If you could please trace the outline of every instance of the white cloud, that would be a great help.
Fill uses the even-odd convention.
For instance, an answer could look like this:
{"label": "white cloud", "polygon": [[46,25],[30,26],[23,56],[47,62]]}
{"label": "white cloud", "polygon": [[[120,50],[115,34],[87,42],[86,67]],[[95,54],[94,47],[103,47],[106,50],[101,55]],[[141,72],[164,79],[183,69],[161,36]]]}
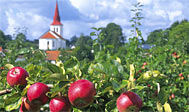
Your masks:
{"label": "white cloud", "polygon": [[64,26],[63,29],[63,37],[67,39],[68,39],[75,35],[79,36],[80,34],[84,33],[85,34],[89,34],[89,33],[91,29],[90,28],[90,24],[87,23],[82,21],[63,21]]}
{"label": "white cloud", "polygon": [[97,15],[96,16],[94,9],[95,11],[94,6],[95,8],[96,4],[95,0],[70,0],[71,4],[76,8],[78,9],[80,13],[84,14],[84,15],[93,19],[98,18]]}
{"label": "white cloud", "polygon": [[176,11],[168,12],[169,16],[169,18],[173,23],[175,19],[175,18],[179,16],[182,16],[182,11],[178,10]]}
{"label": "white cloud", "polygon": [[143,4],[143,5],[147,5],[151,4],[152,0],[137,0],[137,2],[139,2]]}
{"label": "white cloud", "polygon": [[129,7],[131,6],[131,2],[130,1],[132,0],[105,0],[101,1],[97,0],[70,0],[71,4],[82,14],[91,19],[98,20],[106,18],[113,18],[117,16],[117,17],[122,16],[122,17],[128,14],[129,14],[129,9],[130,11]]}
{"label": "white cloud", "polygon": [[167,16],[167,15],[166,11],[159,9],[161,10],[156,10],[155,13],[157,16],[162,16],[160,17],[166,18]]}
{"label": "white cloud", "polygon": [[31,40],[36,39],[40,38],[38,37],[40,36],[48,29],[50,22],[51,21],[47,18],[40,15],[35,14],[30,11],[26,12],[16,12],[16,13],[11,9],[9,9],[9,10],[5,12],[6,14],[7,19],[8,17],[8,26],[6,30],[5,31],[6,34],[11,34],[12,36],[15,32],[15,28],[21,28],[26,27],[27,29],[27,39]]}
{"label": "white cloud", "polygon": [[171,10],[182,10],[183,6],[184,5],[180,2],[176,1],[172,1],[172,3],[171,1],[169,7],[173,9]]}

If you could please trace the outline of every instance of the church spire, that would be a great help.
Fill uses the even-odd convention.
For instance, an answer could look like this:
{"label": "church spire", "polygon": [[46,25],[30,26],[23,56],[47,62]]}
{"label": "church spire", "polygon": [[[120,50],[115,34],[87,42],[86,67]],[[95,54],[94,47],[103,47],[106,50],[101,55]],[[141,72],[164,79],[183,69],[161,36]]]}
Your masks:
{"label": "church spire", "polygon": [[54,16],[53,21],[51,25],[62,25],[59,14],[58,5],[58,4],[56,0],[56,6]]}

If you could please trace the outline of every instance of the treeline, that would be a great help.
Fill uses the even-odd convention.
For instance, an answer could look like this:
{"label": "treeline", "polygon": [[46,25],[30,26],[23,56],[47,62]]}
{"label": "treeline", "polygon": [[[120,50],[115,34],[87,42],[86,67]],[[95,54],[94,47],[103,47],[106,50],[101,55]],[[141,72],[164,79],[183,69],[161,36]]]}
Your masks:
{"label": "treeline", "polygon": [[14,49],[12,48],[16,49],[27,48],[34,47],[32,48],[37,49],[38,47],[38,40],[31,41],[26,38],[26,36],[22,33],[18,33],[15,38],[14,40],[13,37],[14,36],[9,35],[5,35],[3,31],[0,30],[0,46],[4,48],[5,49]]}
{"label": "treeline", "polygon": [[[181,47],[186,51],[189,53],[189,24],[188,20],[184,19],[184,20],[175,22],[169,27],[164,30],[162,29],[158,29],[153,31],[148,35],[147,39],[144,43],[146,44],[158,46],[172,45],[176,47]],[[102,43],[101,49],[104,47],[110,47],[108,48],[108,52],[115,54],[122,55],[122,54],[127,52],[125,45],[125,44],[129,44],[124,42],[126,42],[126,37],[122,32],[122,28],[118,25],[114,23],[110,23],[105,27],[100,29],[98,33],[99,36],[98,43]],[[92,59],[94,58],[91,52],[91,50],[95,50],[92,47],[92,43],[93,45],[95,40],[92,39],[91,36],[86,36],[82,35],[79,37],[75,36],[71,38],[72,39],[67,41],[68,46],[74,46],[77,48],[73,50],[73,54],[80,60],[85,59],[85,58]]]}
{"label": "treeline", "polygon": [[[75,47],[73,50],[72,54],[78,58],[78,60],[88,59],[92,60],[94,57],[93,53],[95,49],[103,50],[106,47],[110,53],[117,53],[119,49],[119,48],[123,46],[126,40],[126,36],[123,35],[121,26],[114,23],[109,23],[106,27],[98,28],[92,28],[98,32],[91,32],[90,36],[81,34],[80,37],[74,36],[69,40],[67,40],[67,44],[68,48]],[[101,45],[96,45],[96,47],[94,48],[91,47],[95,44],[97,43]],[[96,38],[97,36],[100,38]],[[93,36],[94,38],[92,38]]]}
{"label": "treeline", "polygon": [[174,22],[170,27],[164,30],[163,29],[159,29],[155,30],[149,34],[146,42],[148,44],[152,44],[158,46],[163,46],[167,44],[169,44],[175,46],[183,46],[183,48],[187,50],[189,54],[189,24],[188,20],[185,19],[179,22],[179,21]]}
{"label": "treeline", "polygon": [[[94,56],[93,53],[96,49],[101,50],[106,49],[106,52],[113,54],[123,55],[123,53],[127,53],[127,47],[126,49],[127,44],[132,44],[128,42],[126,44],[126,36],[122,33],[122,29],[121,26],[114,23],[109,23],[106,27],[98,28],[93,28],[95,32],[91,32],[91,34],[89,35],[85,35],[81,34],[80,36],[73,36],[70,40],[66,40],[67,48],[67,50],[71,49],[73,55],[77,57],[80,60],[86,59],[93,60]],[[166,30],[160,29],[155,30],[149,34],[146,41],[144,42],[147,44],[151,44],[157,46],[171,45],[176,46],[182,46],[184,50],[186,50],[189,54],[189,23],[186,19],[179,22],[179,21],[174,22],[170,27],[165,29]],[[34,40],[34,41],[27,40],[26,36],[22,33],[18,33],[15,38],[14,40],[12,36],[8,35],[5,35],[0,29],[0,46],[1,46],[5,49],[14,49],[31,48],[38,49],[38,40]],[[94,49],[93,47],[96,43],[96,47]],[[75,47],[74,50],[70,48]],[[62,53],[63,57],[65,54]],[[95,38],[95,36],[97,37],[99,38]]]}

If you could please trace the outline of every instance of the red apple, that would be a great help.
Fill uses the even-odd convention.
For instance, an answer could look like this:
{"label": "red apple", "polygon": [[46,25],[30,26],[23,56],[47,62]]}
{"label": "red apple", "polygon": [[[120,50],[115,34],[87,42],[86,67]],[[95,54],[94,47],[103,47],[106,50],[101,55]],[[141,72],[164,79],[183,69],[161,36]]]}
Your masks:
{"label": "red apple", "polygon": [[51,112],[71,112],[71,105],[67,97],[65,97],[61,96],[63,97],[58,97],[51,99],[49,106]]}
{"label": "red apple", "polygon": [[172,100],[171,96],[169,96],[169,100]]}
{"label": "red apple", "polygon": [[90,105],[93,101],[95,94],[96,96],[96,91],[94,86],[93,83],[87,80],[77,80],[79,81],[74,81],[76,82],[72,83],[68,91],[68,97],[71,104],[78,108],[84,108]]}
{"label": "red apple", "polygon": [[143,103],[141,99],[136,93],[129,91],[122,93],[117,100],[117,107],[119,111],[120,112],[127,112],[133,110],[135,111],[133,112],[138,112],[141,107],[142,107]]}
{"label": "red apple", "polygon": [[145,66],[144,65],[140,68],[145,69]]}
{"label": "red apple", "polygon": [[172,56],[175,58],[177,58],[177,53],[175,52],[171,54],[173,55]]}
{"label": "red apple", "polygon": [[7,81],[10,86],[21,85],[26,85],[27,83],[26,77],[28,77],[29,76],[26,70],[20,67],[14,67],[8,71],[7,76]]}
{"label": "red apple", "polygon": [[184,59],[183,64],[186,64],[188,62],[185,60]]}
{"label": "red apple", "polygon": [[6,69],[2,66],[1,68],[0,66],[1,71],[2,70]]}
{"label": "red apple", "polygon": [[177,53],[175,52],[173,52],[172,55],[177,55]]}
{"label": "red apple", "polygon": [[182,77],[184,75],[181,73],[180,72],[179,77]]}
{"label": "red apple", "polygon": [[30,102],[35,105],[42,105],[47,103],[49,99],[47,95],[46,97],[46,93],[50,91],[50,90],[47,85],[46,85],[42,83],[38,82],[30,86],[27,92],[27,96]]}
{"label": "red apple", "polygon": [[147,62],[145,62],[144,61],[143,66],[146,66],[147,64]]}
{"label": "red apple", "polygon": [[178,56],[177,54],[176,58],[180,58],[179,54]]}
{"label": "red apple", "polygon": [[176,97],[175,96],[172,92],[171,97],[172,99]]}
{"label": "red apple", "polygon": [[183,80],[185,78],[182,76],[181,75],[180,80]]}

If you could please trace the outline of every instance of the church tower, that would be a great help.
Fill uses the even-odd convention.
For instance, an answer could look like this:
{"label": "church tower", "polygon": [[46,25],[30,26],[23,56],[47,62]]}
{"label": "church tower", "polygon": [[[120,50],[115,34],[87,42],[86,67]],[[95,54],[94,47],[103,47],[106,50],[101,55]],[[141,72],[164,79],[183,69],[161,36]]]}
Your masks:
{"label": "church tower", "polygon": [[63,23],[62,25],[61,20],[59,15],[58,4],[56,0],[56,6],[54,16],[53,21],[50,26],[50,30],[55,32],[61,36],[63,37]]}
{"label": "church tower", "polygon": [[56,6],[54,15],[53,20],[53,21],[50,25],[50,30],[46,32],[40,37],[39,42],[39,49],[44,50],[58,50],[60,48],[66,48],[66,41],[63,37],[63,24],[61,23],[60,14],[59,16],[58,4],[56,0]]}

